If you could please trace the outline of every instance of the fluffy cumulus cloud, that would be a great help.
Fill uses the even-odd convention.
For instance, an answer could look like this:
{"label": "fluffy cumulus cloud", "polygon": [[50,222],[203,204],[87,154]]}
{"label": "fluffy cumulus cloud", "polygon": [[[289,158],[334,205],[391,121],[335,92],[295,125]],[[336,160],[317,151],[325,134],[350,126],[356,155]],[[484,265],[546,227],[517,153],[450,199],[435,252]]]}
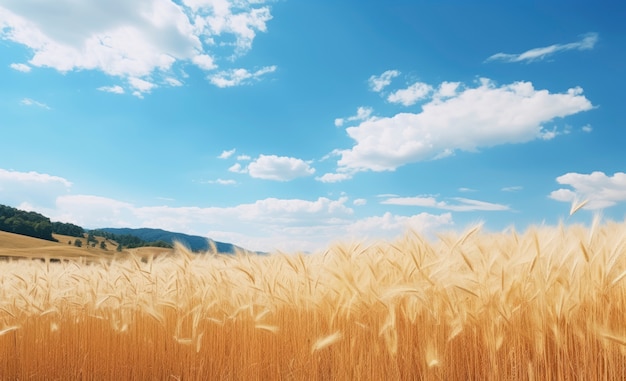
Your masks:
{"label": "fluffy cumulus cloud", "polygon": [[583,209],[596,210],[610,207],[622,202],[626,201],[626,173],[621,172],[617,172],[611,176],[609,176],[603,172],[597,171],[590,174],[585,174],[570,172],[556,178],[556,180],[559,184],[568,186],[572,188],[561,188],[550,193],[549,197],[555,200],[570,203],[587,202]]}
{"label": "fluffy cumulus cloud", "polygon": [[486,61],[518,62],[529,62],[542,60],[557,53],[572,50],[588,50],[593,49],[598,39],[598,33],[589,33],[581,37],[579,41],[563,44],[554,44],[549,46],[536,48],[531,49],[519,54],[497,53],[489,57]]}
{"label": "fluffy cumulus cloud", "polygon": [[[79,2],[64,0],[46,3],[36,0],[25,0],[16,2],[4,3],[0,8],[0,39],[9,40],[26,46],[32,54],[27,64],[12,64],[13,69],[23,71],[38,67],[48,67],[63,72],[75,70],[99,70],[111,76],[120,78],[130,86],[135,94],[151,91],[152,87],[137,83],[137,79],[150,82],[149,77],[160,84],[170,85],[175,63],[180,62],[196,66],[204,70],[212,70],[217,67],[216,60],[223,56],[230,61],[249,50],[257,33],[267,31],[267,23],[271,18],[270,10],[263,0],[248,1],[232,0],[148,0],[140,2],[131,2],[120,0],[105,1],[88,0]],[[230,47],[230,54],[224,51]]]}
{"label": "fluffy cumulus cloud", "polygon": [[405,106],[410,106],[428,97],[428,96],[433,90],[432,86],[425,83],[420,82],[416,82],[407,88],[398,90],[390,94],[387,98],[388,101],[392,103],[399,103]]}
{"label": "fluffy cumulus cloud", "polygon": [[251,177],[269,180],[284,181],[292,180],[299,177],[311,176],[316,171],[306,162],[297,158],[272,155],[261,155],[247,166],[247,171]]}
{"label": "fluffy cumulus cloud", "polygon": [[415,197],[394,197],[381,201],[381,204],[407,206],[425,207],[460,212],[483,211],[505,211],[510,210],[509,206],[505,205],[477,200],[458,197],[452,198],[455,203],[451,203],[444,201],[438,201],[435,197],[429,196],[417,196]]}
{"label": "fluffy cumulus cloud", "polygon": [[447,82],[439,86],[439,90],[422,105],[420,113],[399,113],[390,117],[369,118],[354,126],[346,127],[346,133],[356,142],[351,149],[336,150],[334,154],[339,156],[337,173],[320,176],[321,181],[336,181],[350,178],[355,173],[361,171],[392,171],[404,164],[441,158],[452,155],[457,150],[475,152],[480,148],[506,144],[527,142],[536,139],[547,139],[556,136],[542,126],[557,118],[561,118],[592,109],[592,104],[583,94],[583,90],[578,87],[559,93],[552,93],[547,90],[535,89],[531,82],[521,82],[499,85],[484,77],[473,87]]}

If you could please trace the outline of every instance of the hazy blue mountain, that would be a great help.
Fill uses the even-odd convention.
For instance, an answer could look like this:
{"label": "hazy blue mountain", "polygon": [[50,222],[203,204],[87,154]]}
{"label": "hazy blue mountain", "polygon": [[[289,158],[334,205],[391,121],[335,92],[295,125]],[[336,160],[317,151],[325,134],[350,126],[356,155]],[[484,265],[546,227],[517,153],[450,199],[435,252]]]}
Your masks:
{"label": "hazy blue mountain", "polygon": [[102,228],[95,230],[100,230],[119,235],[130,235],[135,236],[147,242],[164,241],[170,243],[177,241],[188,247],[193,251],[197,252],[201,252],[209,250],[209,241],[214,243],[219,253],[233,253],[237,250],[244,250],[230,243],[218,242],[205,237],[197,236],[167,231],[161,229],[143,228]]}

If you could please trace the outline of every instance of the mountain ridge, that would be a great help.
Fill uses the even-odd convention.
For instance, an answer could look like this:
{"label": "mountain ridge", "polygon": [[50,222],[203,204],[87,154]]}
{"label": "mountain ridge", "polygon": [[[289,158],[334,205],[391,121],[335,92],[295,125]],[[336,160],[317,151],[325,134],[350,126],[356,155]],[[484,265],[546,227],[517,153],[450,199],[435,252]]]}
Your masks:
{"label": "mountain ridge", "polygon": [[213,243],[218,253],[226,253],[233,254],[238,251],[248,251],[234,244],[216,241],[207,237],[175,232],[154,228],[100,228],[91,230],[96,231],[103,231],[118,235],[130,235],[135,236],[145,241],[150,242],[163,241],[172,244],[175,242],[179,242],[195,252],[204,252],[211,250],[211,243]]}

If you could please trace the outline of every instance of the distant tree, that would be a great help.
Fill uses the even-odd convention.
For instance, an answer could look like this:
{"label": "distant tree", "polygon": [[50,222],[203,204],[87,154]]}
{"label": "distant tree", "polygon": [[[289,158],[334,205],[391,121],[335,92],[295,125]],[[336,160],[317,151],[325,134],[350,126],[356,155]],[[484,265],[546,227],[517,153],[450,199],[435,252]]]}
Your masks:
{"label": "distant tree", "polygon": [[92,243],[94,244],[98,242],[95,237],[93,233],[93,232],[90,231],[88,235],[87,240],[88,243]]}
{"label": "distant tree", "polygon": [[121,252],[123,248],[121,243],[119,243],[116,250],[117,252]]}
{"label": "distant tree", "polygon": [[100,242],[100,249],[105,250],[107,250],[107,247],[105,242],[104,240]]}
{"label": "distant tree", "polygon": [[68,245],[71,245],[72,243],[71,239],[69,242],[68,240]]}
{"label": "distant tree", "polygon": [[77,247],[82,247],[82,241],[80,239],[76,239],[74,242],[74,245]]}

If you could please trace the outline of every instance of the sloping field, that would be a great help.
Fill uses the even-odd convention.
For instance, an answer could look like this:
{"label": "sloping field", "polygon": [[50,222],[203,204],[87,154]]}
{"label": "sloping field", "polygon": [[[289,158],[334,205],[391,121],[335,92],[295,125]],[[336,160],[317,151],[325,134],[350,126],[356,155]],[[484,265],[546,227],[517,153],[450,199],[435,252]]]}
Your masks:
{"label": "sloping field", "polygon": [[442,235],[436,243],[427,242],[413,233],[396,242],[382,242],[371,246],[339,245],[317,254],[249,256],[192,255],[179,246],[174,254],[142,260],[138,257],[90,263],[69,261],[55,263],[27,260],[0,261],[0,373],[4,379],[249,380],[626,380],[626,223],[607,223],[586,228],[579,226],[534,228],[524,233],[482,233],[477,227],[460,234]]}
{"label": "sloping field", "polygon": [[83,247],[77,247],[72,244],[78,238],[61,235],[52,235],[60,242],[55,242],[6,232],[0,231],[0,256],[9,257],[40,258],[65,258],[65,259],[82,257],[91,258],[102,256],[112,256],[115,251],[115,245],[108,250],[103,250],[98,247],[87,247],[86,239],[82,239]]}
{"label": "sloping field", "polygon": [[[79,239],[82,241],[82,247],[78,247],[74,246],[74,241],[78,238],[69,236],[54,234],[52,236],[59,241],[56,242],[0,231],[0,257],[17,258],[36,258],[43,259],[47,258],[58,259],[77,259],[81,258],[89,260],[100,259],[111,259],[131,255],[135,255],[142,258],[163,254],[173,253],[171,249],[151,247],[145,247],[133,249],[125,249],[120,253],[116,251],[117,243],[100,237],[95,237],[97,241],[95,247],[88,246],[86,238]],[[106,250],[100,249],[100,242],[104,241],[107,246]]]}

